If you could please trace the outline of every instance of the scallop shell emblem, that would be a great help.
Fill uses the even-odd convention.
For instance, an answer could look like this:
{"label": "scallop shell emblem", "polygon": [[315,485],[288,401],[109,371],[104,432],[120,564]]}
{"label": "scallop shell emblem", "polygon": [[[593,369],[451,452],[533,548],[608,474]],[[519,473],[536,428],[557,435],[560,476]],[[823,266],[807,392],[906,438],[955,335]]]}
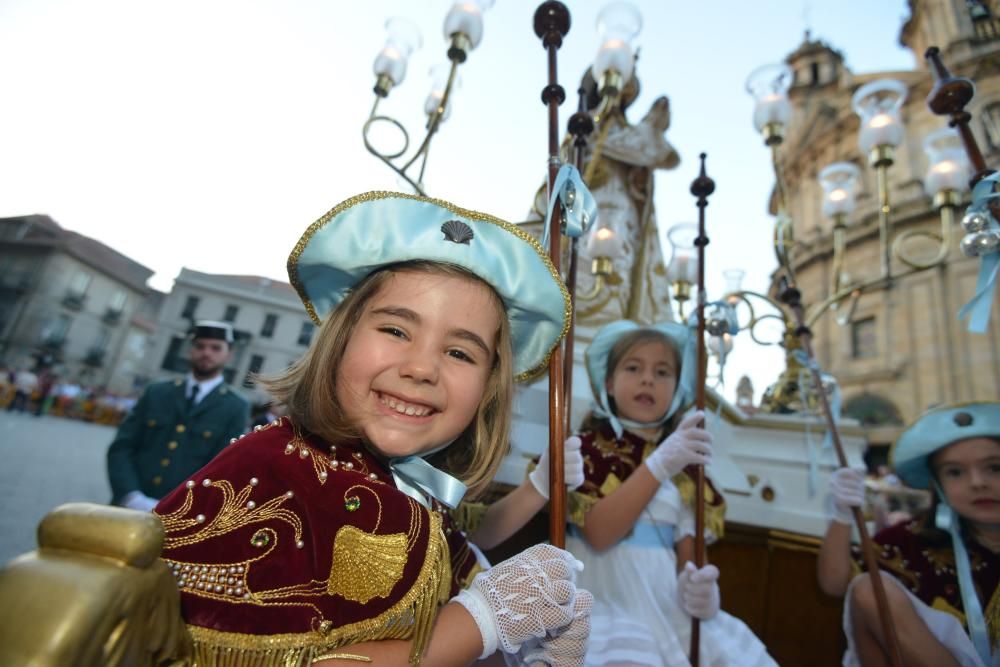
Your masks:
{"label": "scallop shell emblem", "polygon": [[441,231],[444,235],[444,239],[455,243],[469,245],[474,236],[472,229],[464,222],[457,220],[451,220],[444,223],[441,228]]}

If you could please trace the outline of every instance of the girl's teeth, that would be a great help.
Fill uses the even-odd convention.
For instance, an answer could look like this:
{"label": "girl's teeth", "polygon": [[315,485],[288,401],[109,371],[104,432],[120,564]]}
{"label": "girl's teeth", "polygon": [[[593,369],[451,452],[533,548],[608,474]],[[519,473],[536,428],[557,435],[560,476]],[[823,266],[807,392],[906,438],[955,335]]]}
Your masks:
{"label": "girl's teeth", "polygon": [[401,403],[397,403],[393,398],[384,398],[383,403],[400,414],[404,414],[408,416],[424,416],[430,411],[422,408],[416,408],[412,406],[407,406]]}

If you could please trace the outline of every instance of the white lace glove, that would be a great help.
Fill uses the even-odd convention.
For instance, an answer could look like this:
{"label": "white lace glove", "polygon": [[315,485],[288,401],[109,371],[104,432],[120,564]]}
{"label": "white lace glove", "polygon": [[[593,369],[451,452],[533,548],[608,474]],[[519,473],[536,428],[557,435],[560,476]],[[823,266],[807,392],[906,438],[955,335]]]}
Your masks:
{"label": "white lace glove", "polygon": [[831,474],[829,488],[832,499],[832,520],[844,524],[853,524],[852,508],[862,506],[865,495],[865,479],[863,470],[848,468],[839,468]]}
{"label": "white lace glove", "polygon": [[678,578],[677,587],[678,600],[685,612],[691,616],[704,620],[709,620],[715,617],[720,609],[720,594],[717,581],[720,574],[718,568],[710,564],[698,569],[692,562],[687,562]]}
{"label": "white lace glove", "polygon": [[153,510],[160,501],[149,497],[137,490],[129,493],[122,499],[122,506],[128,508],[145,512],[149,512]]}
{"label": "white lace glove", "polygon": [[477,575],[470,586],[451,600],[464,606],[476,622],[481,634],[484,648],[481,659],[492,655],[498,648],[506,653],[517,653],[523,643],[534,638],[544,638],[548,632],[560,629],[574,621],[574,605],[577,594],[574,582],[576,571],[583,567],[569,552],[547,544],[538,544]]}
{"label": "white lace glove", "polygon": [[683,419],[674,432],[658,445],[651,455],[646,458],[644,462],[656,479],[662,483],[676,475],[690,464],[707,465],[711,463],[713,438],[709,432],[699,426],[704,419],[704,411],[696,411]]}
{"label": "white lace glove", "polygon": [[[581,439],[576,436],[571,436],[564,441],[564,480],[568,490],[572,490],[584,483],[584,466],[581,451]],[[549,465],[548,450],[546,449],[542,454],[537,466],[529,475],[529,479],[535,488],[545,499],[549,499]]]}
{"label": "white lace glove", "polygon": [[593,597],[588,590],[579,589],[574,602],[573,611],[573,621],[563,629],[552,632],[542,639],[532,639],[524,644],[519,654],[520,664],[525,664],[531,667],[583,667],[591,625],[590,616],[593,605]]}

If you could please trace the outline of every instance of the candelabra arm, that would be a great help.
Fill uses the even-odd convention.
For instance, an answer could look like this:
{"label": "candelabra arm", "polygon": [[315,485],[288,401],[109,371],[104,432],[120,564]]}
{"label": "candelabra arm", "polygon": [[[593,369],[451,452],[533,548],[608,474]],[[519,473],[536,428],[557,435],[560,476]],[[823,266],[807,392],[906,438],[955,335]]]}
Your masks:
{"label": "candelabra arm", "polygon": [[891,279],[889,215],[891,211],[889,198],[888,175],[888,169],[892,162],[891,151],[880,151],[880,149],[888,149],[887,145],[876,148],[872,158],[872,162],[876,169],[879,200],[878,217],[878,222],[880,246],[881,276],[885,279]]}
{"label": "candelabra arm", "polygon": [[[409,136],[404,126],[392,117],[372,115],[365,123],[362,130],[364,144],[367,150],[413,187],[415,191],[422,196],[426,195],[421,186],[410,178],[407,174],[395,165],[392,160],[401,156],[409,149]],[[403,148],[395,153],[381,153],[370,141],[368,135],[370,129],[376,122],[386,122],[398,128],[403,137]]]}
{"label": "candelabra arm", "polygon": [[[780,345],[782,341],[767,341],[757,337],[756,328],[759,323],[766,320],[776,320],[784,323],[787,329],[789,320],[782,306],[772,298],[764,294],[748,290],[741,291],[728,294],[726,298],[734,308],[740,301],[749,309],[749,318],[745,324],[738,323],[739,330],[748,332],[755,343],[763,346]],[[760,299],[775,309],[776,313],[764,313],[759,316],[750,297]]]}
{"label": "candelabra arm", "polygon": [[[410,144],[410,137],[404,126],[394,118],[376,113],[382,97],[377,95],[369,116],[362,129],[363,141],[366,149],[385,164],[412,187],[420,196],[427,196],[422,186],[431,141],[442,121],[453,86],[459,61],[453,60],[450,68],[448,81],[440,104],[429,116],[426,128],[427,132],[417,151],[401,168],[392,161],[402,157],[408,151]],[[374,146],[369,137],[369,132],[374,125],[381,122],[391,124],[399,130],[403,139],[402,147],[399,151],[383,153]],[[417,160],[422,160],[418,177],[416,181],[406,173]]]}
{"label": "candelabra arm", "polygon": [[835,293],[841,288],[844,277],[844,264],[846,227],[844,214],[837,214],[834,222],[833,233],[832,292]]}
{"label": "candelabra arm", "polygon": [[594,277],[595,279],[592,287],[588,292],[584,293],[577,292],[576,297],[577,300],[588,301],[595,299],[606,286],[604,276],[600,274],[596,274]]}
{"label": "candelabra arm", "polygon": [[[810,307],[809,313],[806,317],[806,326],[812,327],[815,323],[832,305],[840,302],[849,297],[855,299],[872,287],[887,285],[887,278],[879,276],[864,281],[841,287],[839,291],[831,295],[822,301]],[[853,313],[853,308],[848,309]],[[849,319],[843,323],[846,324]]]}
{"label": "candelabra arm", "polygon": [[[941,225],[939,234],[923,230],[910,230],[898,236],[893,242],[893,252],[899,260],[915,271],[920,271],[944,264],[948,256],[952,243],[952,230],[955,224],[955,209],[957,205],[957,193],[950,191],[955,196],[955,203],[945,203],[939,207]],[[904,245],[911,239],[920,237],[927,238],[939,245],[933,259],[923,260],[908,255]]]}
{"label": "candelabra arm", "polygon": [[[439,127],[445,113],[454,82],[459,62],[460,61],[452,59],[447,84],[440,103],[433,113],[431,113],[427,124],[427,133],[419,148],[411,158],[402,168],[404,172],[410,168],[419,158],[424,157],[424,166],[426,166],[426,155],[429,150],[429,146],[432,139]],[[421,175],[423,172],[423,165],[421,169]]]}

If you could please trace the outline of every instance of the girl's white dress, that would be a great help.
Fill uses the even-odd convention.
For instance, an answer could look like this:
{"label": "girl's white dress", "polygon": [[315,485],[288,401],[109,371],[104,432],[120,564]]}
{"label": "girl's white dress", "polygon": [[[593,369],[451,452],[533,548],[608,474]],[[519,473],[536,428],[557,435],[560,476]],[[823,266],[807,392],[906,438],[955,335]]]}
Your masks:
{"label": "girl's white dress", "polygon": [[[673,483],[665,483],[659,490],[628,537],[609,549],[599,553],[589,547],[576,526],[572,526],[567,536],[567,549],[586,565],[578,577],[577,585],[591,591],[595,598],[590,639],[585,664],[589,666],[612,667],[628,665],[675,667],[688,666],[691,620],[677,601],[676,557],[672,545],[674,540],[694,533],[694,518]],[[701,622],[699,665],[706,667],[776,665],[761,642],[742,621],[721,611],[714,619]]]}

